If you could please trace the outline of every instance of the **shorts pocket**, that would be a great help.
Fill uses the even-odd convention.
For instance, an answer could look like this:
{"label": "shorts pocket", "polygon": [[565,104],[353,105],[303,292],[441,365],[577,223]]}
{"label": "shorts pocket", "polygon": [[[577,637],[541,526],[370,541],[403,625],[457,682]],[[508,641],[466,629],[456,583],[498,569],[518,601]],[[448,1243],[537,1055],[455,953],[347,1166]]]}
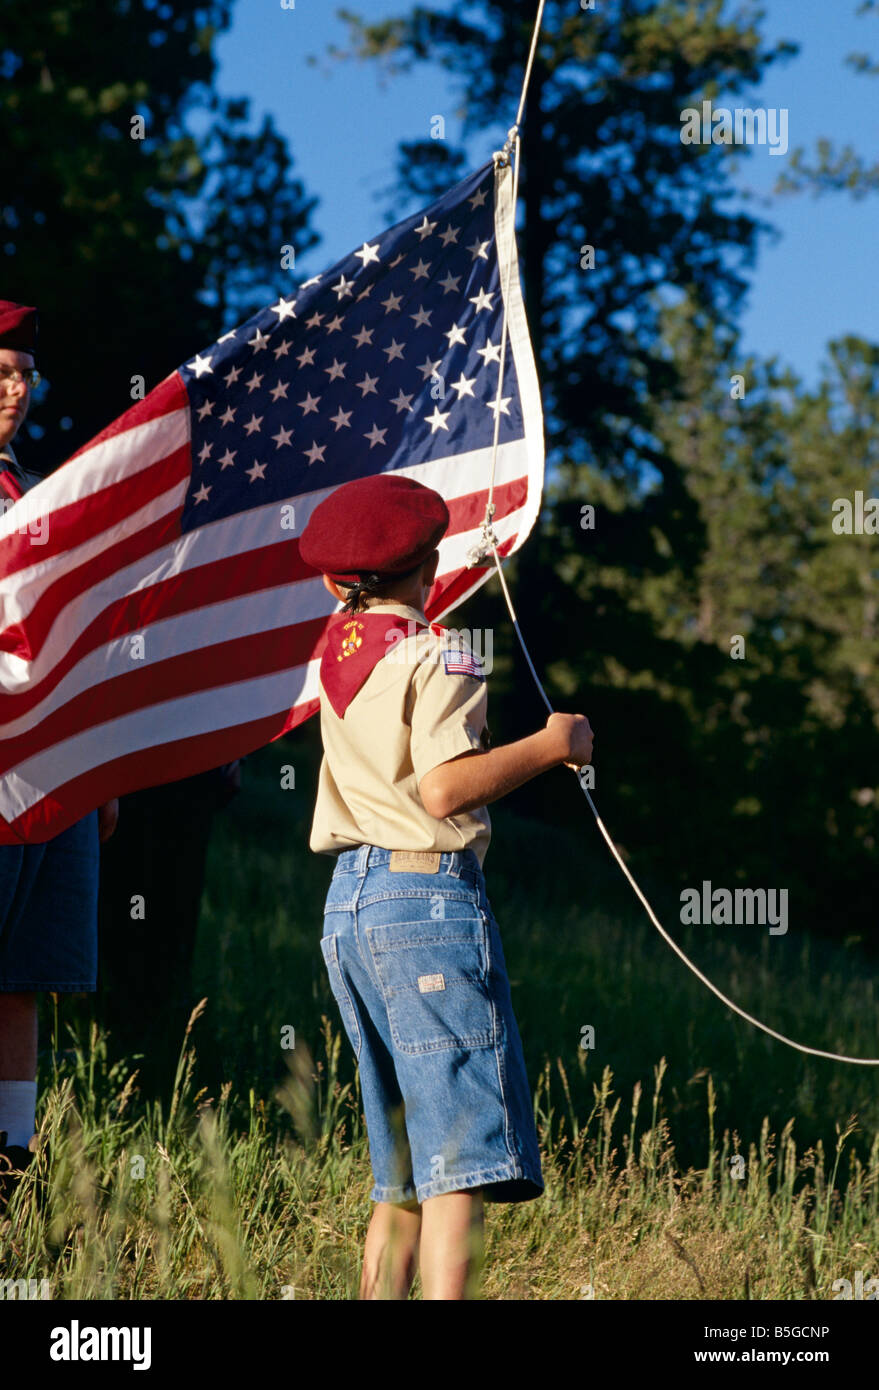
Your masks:
{"label": "shorts pocket", "polygon": [[366,935],[387,1011],[390,1033],[399,1052],[411,1055],[449,1049],[464,1050],[494,1046],[496,1035],[495,1009],[487,981],[486,925],[482,915],[406,922],[366,928]]}
{"label": "shorts pocket", "polygon": [[331,990],[340,1010],[345,1030],[355,1054],[355,1058],[359,1060],[362,1043],[362,1039],[355,1009],[350,994],[343,977],[338,957],[337,938],[336,934],[326,934],[321,939],[321,948],[328,974]]}

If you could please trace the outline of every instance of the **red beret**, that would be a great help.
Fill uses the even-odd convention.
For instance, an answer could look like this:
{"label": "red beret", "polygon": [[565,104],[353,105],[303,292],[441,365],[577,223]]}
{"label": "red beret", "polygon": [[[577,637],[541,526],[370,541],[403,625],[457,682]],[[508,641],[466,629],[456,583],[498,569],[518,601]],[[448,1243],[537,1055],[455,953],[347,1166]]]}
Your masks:
{"label": "red beret", "polygon": [[18,304],[12,301],[0,300],[0,347],[17,350],[33,354],[35,349],[37,326],[37,312],[35,308]]}
{"label": "red beret", "polygon": [[390,472],[358,479],[337,488],[315,508],[300,538],[300,555],[306,564],[340,582],[371,572],[390,577],[411,571],[435,549],[451,520],[445,501],[437,492],[405,476]]}

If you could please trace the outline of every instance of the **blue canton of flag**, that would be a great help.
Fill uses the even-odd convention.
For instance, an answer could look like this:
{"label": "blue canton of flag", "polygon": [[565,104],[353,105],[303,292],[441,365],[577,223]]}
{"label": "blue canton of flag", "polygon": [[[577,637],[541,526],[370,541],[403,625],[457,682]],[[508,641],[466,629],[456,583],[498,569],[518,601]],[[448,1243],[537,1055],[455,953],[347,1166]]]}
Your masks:
{"label": "blue canton of flag", "polygon": [[[488,163],[427,209],[371,241],[223,337],[180,369],[192,407],[192,480],[181,518],[183,532],[219,518],[375,473],[490,446],[494,433],[503,308],[495,233],[493,165]],[[500,444],[524,437],[524,426],[513,353],[507,352],[500,406]]]}

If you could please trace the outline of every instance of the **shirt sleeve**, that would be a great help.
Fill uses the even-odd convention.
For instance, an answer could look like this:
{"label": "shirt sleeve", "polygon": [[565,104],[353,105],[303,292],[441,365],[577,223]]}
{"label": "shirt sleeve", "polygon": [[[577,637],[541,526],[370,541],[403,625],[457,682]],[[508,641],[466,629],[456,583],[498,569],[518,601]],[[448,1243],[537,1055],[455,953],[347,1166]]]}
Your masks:
{"label": "shirt sleeve", "polygon": [[470,750],[485,751],[481,735],[485,725],[487,702],[486,682],[467,675],[446,672],[442,654],[437,654],[436,658],[429,658],[420,663],[413,676],[414,701],[411,716],[411,758],[417,783],[436,766]]}

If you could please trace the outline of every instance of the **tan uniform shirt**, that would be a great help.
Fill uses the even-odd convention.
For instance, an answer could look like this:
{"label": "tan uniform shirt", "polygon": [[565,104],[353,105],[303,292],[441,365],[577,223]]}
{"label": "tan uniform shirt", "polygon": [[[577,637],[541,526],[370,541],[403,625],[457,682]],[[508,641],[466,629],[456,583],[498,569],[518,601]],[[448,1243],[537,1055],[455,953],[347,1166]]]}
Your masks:
{"label": "tan uniform shirt", "polygon": [[[456,851],[472,847],[482,865],[492,831],[486,807],[439,820],[427,813],[418,795],[418,783],[432,768],[471,749],[484,750],[487,701],[486,679],[446,672],[442,653],[443,641],[435,634],[422,631],[403,639],[378,662],[348,706],[343,719],[336,714],[321,685],[321,729],[324,751],[309,846],[314,852],[335,854],[365,843],[390,849]],[[425,623],[422,611],[400,603],[383,603],[368,610]]]}

